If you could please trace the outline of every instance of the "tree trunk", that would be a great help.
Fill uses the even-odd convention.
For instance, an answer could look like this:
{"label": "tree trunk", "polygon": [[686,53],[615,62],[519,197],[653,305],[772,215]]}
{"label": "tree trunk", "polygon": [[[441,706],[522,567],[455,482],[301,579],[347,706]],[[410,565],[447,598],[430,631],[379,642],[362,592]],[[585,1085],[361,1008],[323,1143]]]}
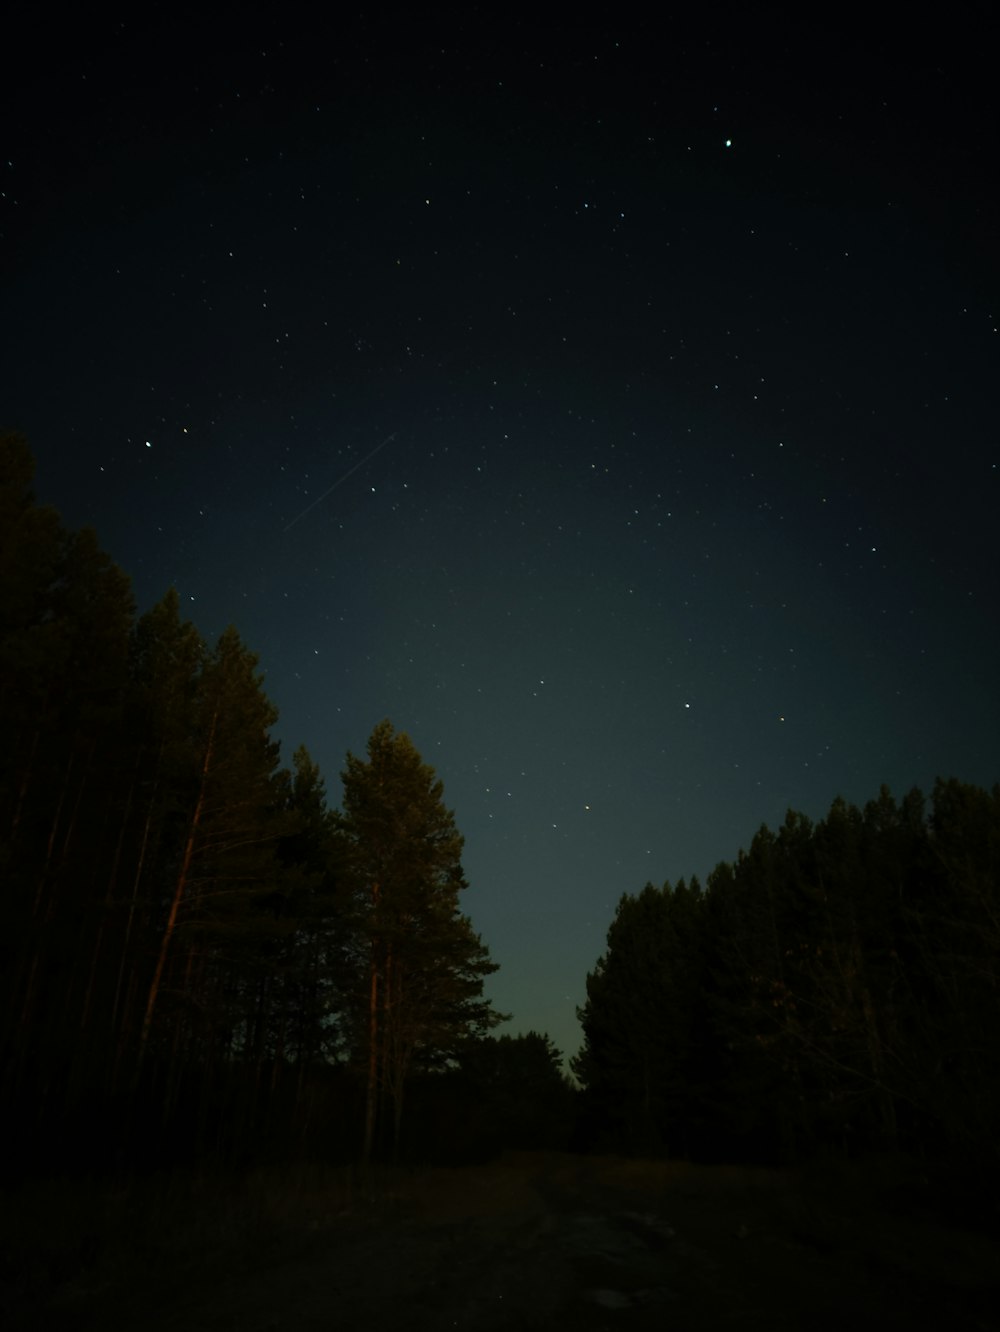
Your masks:
{"label": "tree trunk", "polygon": [[170,911],[160,947],[156,966],[150,986],[141,1032],[137,1072],[146,1050],[156,1002],[170,944],[175,931],[179,912],[185,893],[191,864],[205,806],[207,784],[213,757],[214,739],[217,713],[212,718],[203,764],[198,798],[190,825],[183,858],[174,892]]}
{"label": "tree trunk", "polygon": [[132,1006],[135,987],[133,970],[133,984],[126,990],[123,1004],[123,989],[131,944],[131,938],[135,917],[140,885],[144,873],[157,788],[155,784],[150,796],[132,883],[131,897],[127,914],[110,1020],[110,1030],[116,1034],[115,1054],[111,1078],[112,1090],[116,1085],[119,1065],[126,1046],[129,1021],[129,1012]]}
{"label": "tree trunk", "polygon": [[378,997],[378,970],[375,952],[375,945],[373,941],[370,968],[369,1001],[369,1050],[366,1101],[365,1126],[362,1156],[363,1163],[367,1165],[370,1159],[373,1146],[377,1104],[378,1080],[378,1042],[379,1028],[377,1007]]}

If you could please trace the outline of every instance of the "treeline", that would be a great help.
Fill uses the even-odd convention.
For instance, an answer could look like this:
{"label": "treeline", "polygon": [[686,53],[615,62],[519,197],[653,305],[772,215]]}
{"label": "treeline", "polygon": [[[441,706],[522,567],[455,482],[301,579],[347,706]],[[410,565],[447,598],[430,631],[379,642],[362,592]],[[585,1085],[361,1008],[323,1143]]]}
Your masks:
{"label": "treeline", "polygon": [[0,941],[0,1114],[10,1129],[5,1169],[89,1168],[213,1158],[227,1164],[264,1154],[345,1157],[450,1148],[441,1079],[476,1113],[463,1116],[465,1150],[473,1121],[483,1140],[532,1135],[511,1118],[497,1070],[538,1073],[555,1102],[569,1093],[546,1037],[491,1038],[500,1017],[482,997],[483,980],[496,966],[460,908],[462,842],[433,771],[387,721],[374,728],[365,757],[347,756],[342,810],[329,809],[322,775],[303,747],[285,769],[270,731],[276,719],[254,656],[231,627],[210,647],[182,616],[175,590],[137,619],[128,580],[89,531],[73,532],[32,496],[32,455],[19,436],[0,441],[0,873],[6,915]]}
{"label": "treeline", "polygon": [[764,826],[735,864],[719,864],[703,889],[694,880],[621,898],[605,951],[587,982],[587,1000],[580,1014],[586,1041],[573,1066],[585,1089],[584,1140],[592,1146],[696,1157],[790,1161],[822,1152],[904,1151],[1000,1171],[996,1132],[1000,1111],[1000,786],[988,791],[953,780],[938,780],[928,806],[918,790],[897,803],[886,789],[862,810],[837,799],[819,824],[791,811],[777,834]]}
{"label": "treeline", "polygon": [[622,897],[580,1014],[585,1043],[572,1065],[582,1091],[573,1090],[547,1035],[500,1036],[482,984],[496,966],[462,909],[462,840],[434,772],[389,721],[375,726],[364,756],[347,755],[339,808],[330,808],[322,775],[304,747],[283,768],[257,659],[231,627],[210,647],[182,616],[175,591],[137,618],[128,580],[89,531],[73,532],[33,497],[31,452],[18,436],[0,438],[0,881],[6,913],[0,940],[0,1113],[9,1132],[5,1172],[296,1158],[470,1160],[510,1147],[577,1147],[713,1159],[789,1161],[821,1151],[901,1150],[1000,1168],[994,1129],[1000,1118],[1000,794],[948,780],[896,802],[886,790],[862,810],[837,801],[818,825],[791,812],[777,834],[763,827],[735,864],[719,864],[703,889],[694,879]]}

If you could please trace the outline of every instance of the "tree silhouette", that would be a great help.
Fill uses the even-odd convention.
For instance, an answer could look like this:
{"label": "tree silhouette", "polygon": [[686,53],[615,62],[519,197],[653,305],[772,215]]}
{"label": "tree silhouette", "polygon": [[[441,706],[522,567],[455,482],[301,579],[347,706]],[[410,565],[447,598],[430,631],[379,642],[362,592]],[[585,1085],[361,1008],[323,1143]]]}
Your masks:
{"label": "tree silhouette", "polygon": [[571,1067],[588,1094],[589,1105],[616,1138],[638,1149],[657,1152],[682,1148],[691,1098],[697,1009],[691,997],[700,992],[703,966],[700,890],[695,880],[689,887],[682,879],[675,887],[647,885],[636,897],[623,895],[608,934],[608,948],[587,980],[587,1001],[578,1014],[584,1031],[584,1044]]}
{"label": "tree silhouette", "polygon": [[377,1125],[391,1112],[393,1150],[398,1148],[406,1079],[413,1069],[440,1066],[455,1058],[467,1037],[481,1035],[503,1019],[482,996],[483,980],[497,968],[459,907],[459,894],[466,886],[460,859],[463,841],[443,800],[443,787],[430,766],[424,764],[409,738],[384,720],[372,731],[365,761],[349,753],[343,775],[343,811],[338,824],[345,843],[353,898],[354,984],[349,1000],[356,1057],[364,1062],[366,1091],[363,1154],[367,1160],[375,1147]]}

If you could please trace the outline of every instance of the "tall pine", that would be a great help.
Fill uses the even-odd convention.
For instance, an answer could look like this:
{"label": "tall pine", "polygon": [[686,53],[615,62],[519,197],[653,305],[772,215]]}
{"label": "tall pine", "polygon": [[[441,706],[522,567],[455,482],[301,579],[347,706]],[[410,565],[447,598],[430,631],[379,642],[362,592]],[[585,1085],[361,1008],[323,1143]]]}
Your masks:
{"label": "tall pine", "polygon": [[464,841],[443,801],[443,786],[407,737],[383,720],[369,738],[366,760],[349,753],[343,776],[343,811],[340,821],[353,897],[354,983],[347,1003],[352,1016],[356,1056],[363,1065],[365,1088],[364,1158],[372,1155],[380,1123],[387,1138],[390,1119],[393,1151],[398,1149],[406,1079],[416,1067],[433,1067],[454,1058],[467,1038],[481,1036],[502,1019],[482,996],[484,978],[497,969],[458,903],[466,884],[460,858]]}

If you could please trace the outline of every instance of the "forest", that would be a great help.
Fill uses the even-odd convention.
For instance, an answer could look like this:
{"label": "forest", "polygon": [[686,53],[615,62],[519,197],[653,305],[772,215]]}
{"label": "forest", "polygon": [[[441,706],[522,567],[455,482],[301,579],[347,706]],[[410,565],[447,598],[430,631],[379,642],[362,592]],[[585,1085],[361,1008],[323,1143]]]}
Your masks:
{"label": "forest", "polygon": [[33,495],[33,461],[26,441],[14,434],[0,440],[0,864],[7,914],[0,950],[0,1112],[18,1149],[3,1161],[10,1178],[206,1164],[236,1170],[251,1162],[411,1160],[452,1164],[488,1160],[510,1147],[781,1165],[821,1154],[897,1153],[963,1163],[1000,1176],[995,1127],[1000,1118],[1000,794],[947,778],[898,800],[884,788],[862,809],[837,800],[818,824],[791,810],[777,832],[762,826],[734,864],[720,863],[706,880],[648,885],[622,896],[579,1012],[585,1041],[568,1074],[546,1034],[495,1035],[504,1018],[482,995],[495,964],[462,908],[462,839],[435,773],[389,720],[376,725],[363,756],[347,754],[337,803],[305,747],[282,766],[257,658],[232,626],[211,646],[182,615],[175,590],[138,615],[128,580],[90,530],[72,531]]}
{"label": "forest", "polygon": [[586,1040],[573,1068],[586,1090],[582,1113],[588,1135],[652,1155],[790,1163],[829,1152],[850,1156],[903,1152],[922,1159],[944,1159],[995,1176],[1000,1162],[994,1130],[1000,1116],[1000,1061],[996,1039],[1000,996],[1000,787],[987,791],[952,780],[937,780],[928,806],[916,789],[897,802],[885,788],[861,810],[837,799],[820,823],[790,811],[777,833],[763,826],[735,864],[718,864],[703,889],[695,879],[622,897],[609,932],[607,951],[589,976],[581,1018]]}

